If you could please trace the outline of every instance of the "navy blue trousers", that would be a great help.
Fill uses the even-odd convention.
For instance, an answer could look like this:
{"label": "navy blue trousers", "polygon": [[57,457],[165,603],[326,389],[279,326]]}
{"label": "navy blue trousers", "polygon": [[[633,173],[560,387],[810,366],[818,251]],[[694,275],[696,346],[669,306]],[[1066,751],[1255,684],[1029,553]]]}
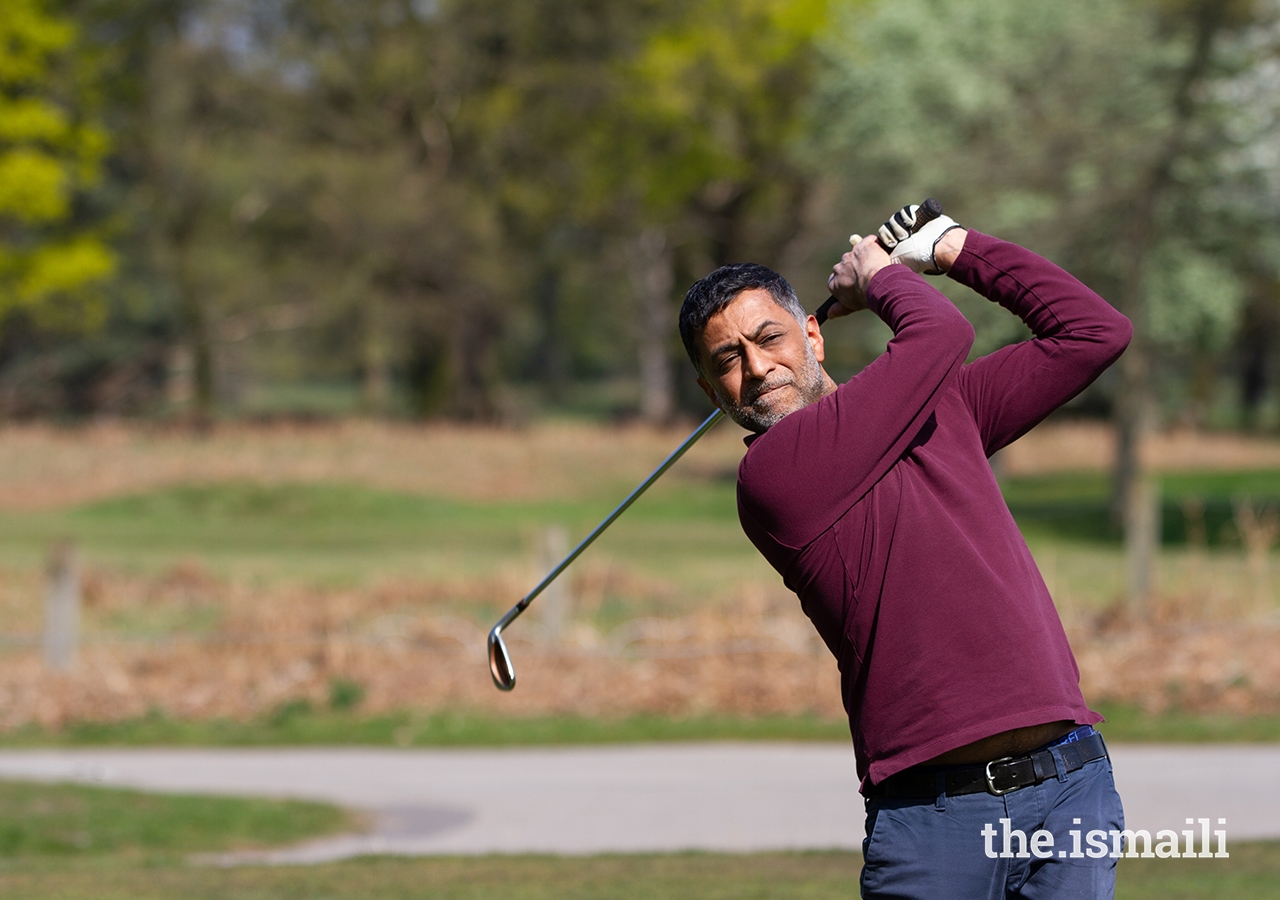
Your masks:
{"label": "navy blue trousers", "polygon": [[1109,900],[1114,896],[1116,862],[1111,831],[1123,831],[1123,810],[1113,779],[1110,760],[1103,757],[1073,772],[998,797],[984,792],[951,797],[943,794],[932,800],[900,799],[868,799],[861,891],[865,900],[1003,900],[1007,898]]}

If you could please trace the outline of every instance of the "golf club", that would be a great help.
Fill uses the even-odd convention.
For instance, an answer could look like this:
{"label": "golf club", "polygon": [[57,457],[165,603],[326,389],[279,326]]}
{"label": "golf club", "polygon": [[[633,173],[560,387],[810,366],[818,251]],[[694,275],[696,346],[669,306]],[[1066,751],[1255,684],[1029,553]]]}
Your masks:
{"label": "golf club", "polygon": [[[920,230],[924,225],[940,216],[943,211],[941,203],[933,198],[928,198],[919,205],[911,231],[912,235]],[[838,301],[834,296],[828,298],[815,313],[819,326],[825,323],[831,310]],[[877,241],[888,253],[891,249],[884,246],[883,242],[877,237]]]}
{"label": "golf club", "polygon": [[532,601],[557,577],[610,525],[696,442],[725,415],[718,409],[712,413],[635,489],[537,585],[503,616],[491,630],[488,637],[489,666],[495,684],[500,690],[509,691],[515,687],[515,672],[509,653],[501,636],[501,631],[526,609]]}
{"label": "golf club", "polygon": [[[718,409],[713,412],[636,488],[540,582],[501,618],[490,631],[488,637],[489,668],[495,685],[499,690],[512,691],[516,682],[514,667],[508,650],[502,638],[502,631],[529,606],[532,601],[551,583],[660,477],[696,442],[725,415]],[[920,204],[912,230],[912,234],[942,213],[942,207],[938,201],[930,198]],[[832,296],[814,314],[820,326],[826,322],[830,310],[837,300]]]}

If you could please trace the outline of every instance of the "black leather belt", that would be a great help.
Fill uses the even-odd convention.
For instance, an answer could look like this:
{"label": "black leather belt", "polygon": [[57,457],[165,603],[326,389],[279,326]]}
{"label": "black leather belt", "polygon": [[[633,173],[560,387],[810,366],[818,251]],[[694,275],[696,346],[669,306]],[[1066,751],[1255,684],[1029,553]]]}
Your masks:
{"label": "black leather belt", "polygon": [[[1080,769],[1088,763],[1107,756],[1107,750],[1101,734],[1095,733],[1078,740],[1034,751],[1022,756],[1001,758],[982,764],[946,767],[934,766],[916,766],[892,775],[883,782],[865,787],[864,796],[868,798],[933,798],[938,794],[938,775],[942,775],[946,795],[953,796],[984,792],[998,796]],[[1066,771],[1059,772],[1055,751],[1060,754]]]}

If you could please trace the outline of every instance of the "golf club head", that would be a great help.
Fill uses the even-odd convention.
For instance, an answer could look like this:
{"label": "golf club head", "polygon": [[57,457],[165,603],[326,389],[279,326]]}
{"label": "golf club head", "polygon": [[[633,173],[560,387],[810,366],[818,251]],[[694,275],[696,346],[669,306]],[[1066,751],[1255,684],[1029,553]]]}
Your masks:
{"label": "golf club head", "polygon": [[501,637],[501,624],[491,630],[488,637],[488,644],[489,666],[494,683],[497,688],[504,691],[510,691],[514,688],[516,679],[512,662],[508,651]]}

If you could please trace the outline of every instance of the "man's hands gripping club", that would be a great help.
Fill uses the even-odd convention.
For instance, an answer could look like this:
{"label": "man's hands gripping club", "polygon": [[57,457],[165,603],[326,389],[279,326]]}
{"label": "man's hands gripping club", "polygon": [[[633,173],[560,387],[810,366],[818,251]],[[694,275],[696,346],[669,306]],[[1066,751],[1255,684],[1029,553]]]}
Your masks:
{"label": "man's hands gripping club", "polygon": [[939,213],[915,229],[920,206],[909,205],[896,213],[880,227],[877,235],[860,236],[855,234],[850,239],[852,247],[833,268],[828,284],[829,292],[837,301],[827,312],[828,318],[836,318],[866,308],[866,292],[873,276],[888,264],[903,264],[918,273],[933,275],[945,274],[962,249],[967,232],[952,219]]}
{"label": "man's hands gripping club", "polygon": [[828,309],[828,318],[838,318],[866,308],[866,292],[872,278],[883,268],[891,264],[890,255],[878,242],[874,234],[863,237],[855,234],[850,237],[851,248],[834,267],[828,282],[829,292],[838,302]]}
{"label": "man's hands gripping club", "polygon": [[[963,246],[963,229],[950,217],[939,214],[916,228],[920,206],[908,205],[893,215],[878,229],[878,240],[884,248],[890,251],[890,261],[903,264],[920,274],[931,275],[945,274],[959,251],[950,252],[955,237],[959,237],[959,246]],[[949,242],[945,240],[950,233],[957,230],[961,231],[962,235],[953,235],[953,240]]]}

